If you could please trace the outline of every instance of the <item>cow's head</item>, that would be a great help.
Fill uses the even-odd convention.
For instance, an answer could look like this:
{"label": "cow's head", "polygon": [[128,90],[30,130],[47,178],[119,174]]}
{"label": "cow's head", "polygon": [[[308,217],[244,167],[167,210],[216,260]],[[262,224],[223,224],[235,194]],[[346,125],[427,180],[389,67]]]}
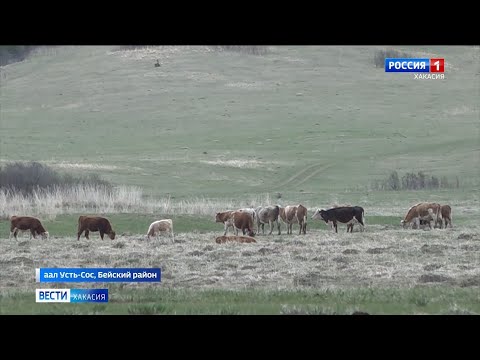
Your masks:
{"label": "cow's head", "polygon": [[248,235],[252,237],[256,236],[255,235],[255,233],[253,229],[249,229],[248,231]]}
{"label": "cow's head", "polygon": [[325,210],[321,209],[317,209],[313,215],[312,214],[312,219],[323,220],[327,223],[329,223],[328,222],[324,217]]}
{"label": "cow's head", "polygon": [[316,209],[316,210],[312,216],[311,219],[314,219],[321,220],[320,213],[321,210],[320,209]]}
{"label": "cow's head", "polygon": [[41,232],[42,239],[48,239],[49,237],[49,233],[50,232],[46,231],[42,233]]}
{"label": "cow's head", "polygon": [[108,234],[110,239],[113,240],[114,240],[116,235],[115,231],[112,231]]}
{"label": "cow's head", "polygon": [[403,219],[400,221],[400,222],[403,228],[406,229],[409,223]]}
{"label": "cow's head", "polygon": [[215,217],[215,221],[218,222],[223,222],[221,218],[221,213],[219,212],[217,212]]}
{"label": "cow's head", "polygon": [[319,214],[322,220],[324,220],[324,222],[328,224],[331,221],[327,218],[326,213],[327,213],[326,211],[322,209]]}

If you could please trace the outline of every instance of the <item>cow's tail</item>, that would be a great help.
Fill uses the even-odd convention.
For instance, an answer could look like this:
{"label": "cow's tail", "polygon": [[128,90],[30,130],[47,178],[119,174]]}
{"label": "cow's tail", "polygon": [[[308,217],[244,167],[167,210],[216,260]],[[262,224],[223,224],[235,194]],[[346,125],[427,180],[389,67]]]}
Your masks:
{"label": "cow's tail", "polygon": [[275,205],[274,212],[274,221],[278,221],[279,214],[280,210],[280,207],[277,205]]}
{"label": "cow's tail", "polygon": [[79,216],[78,223],[78,231],[80,231],[81,227],[82,219],[83,221],[84,216]]}
{"label": "cow's tail", "polygon": [[361,218],[363,224],[362,229],[363,230],[364,230],[366,225],[364,213],[364,209],[362,207]]}

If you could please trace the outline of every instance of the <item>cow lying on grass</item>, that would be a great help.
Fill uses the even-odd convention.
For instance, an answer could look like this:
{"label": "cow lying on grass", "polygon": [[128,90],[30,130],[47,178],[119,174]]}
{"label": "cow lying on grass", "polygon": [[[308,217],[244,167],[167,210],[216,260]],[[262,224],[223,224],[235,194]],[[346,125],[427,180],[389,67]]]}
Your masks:
{"label": "cow lying on grass", "polygon": [[256,243],[256,241],[254,238],[246,236],[235,236],[231,235],[233,236],[221,236],[217,237],[215,241],[219,244],[229,242],[249,243]]}
{"label": "cow lying on grass", "polygon": [[17,239],[17,235],[19,231],[25,231],[30,230],[30,238],[36,238],[36,235],[41,235],[42,239],[48,239],[49,234],[46,230],[41,223],[39,219],[33,217],[25,216],[12,216],[10,219],[10,233],[9,240],[13,235],[16,241]]}
{"label": "cow lying on grass", "polygon": [[94,232],[99,231],[101,239],[104,240],[104,234],[107,234],[111,240],[115,240],[115,231],[113,231],[112,227],[108,219],[102,217],[96,216],[80,216],[78,220],[78,225],[77,240],[79,240],[82,233],[85,232],[85,236],[88,240],[90,231]]}

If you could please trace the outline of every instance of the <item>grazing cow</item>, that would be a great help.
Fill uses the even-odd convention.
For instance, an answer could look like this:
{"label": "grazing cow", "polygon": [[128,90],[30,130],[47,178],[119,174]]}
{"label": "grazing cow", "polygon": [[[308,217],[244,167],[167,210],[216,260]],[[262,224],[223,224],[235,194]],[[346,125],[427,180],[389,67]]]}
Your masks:
{"label": "grazing cow", "polygon": [[88,240],[90,231],[94,232],[99,231],[101,239],[104,240],[104,234],[107,234],[111,240],[115,240],[115,234],[108,219],[102,217],[96,216],[80,216],[78,220],[78,225],[77,240],[79,240],[82,233],[85,231],[85,236]]}
{"label": "grazing cow", "polygon": [[253,230],[253,226],[255,215],[252,215],[250,209],[241,209],[236,211],[232,210],[228,210],[223,212],[216,212],[216,222],[220,222],[224,223],[224,236],[226,236],[228,231],[228,227],[232,227],[232,231],[238,236],[238,229],[241,229],[244,236],[248,230],[250,234],[254,234]]}
{"label": "grazing cow", "polygon": [[257,225],[257,234],[260,230],[260,225],[262,228],[262,233],[264,236],[264,225],[268,223],[270,226],[270,230],[269,235],[273,234],[274,223],[278,224],[277,225],[278,231],[278,235],[282,234],[281,233],[280,224],[278,220],[279,217],[280,207],[277,205],[273,206],[269,206],[265,207],[260,206],[255,209]]}
{"label": "grazing cow", "polygon": [[48,231],[44,228],[39,219],[33,217],[25,216],[12,216],[10,219],[10,233],[9,240],[13,235],[16,241],[17,239],[17,235],[19,231],[25,231],[30,230],[30,238],[36,238],[36,235],[41,235],[42,239],[48,239],[49,235]]}
{"label": "grazing cow", "polygon": [[353,232],[353,227],[354,223],[359,223],[361,226],[361,231],[364,231],[365,222],[364,221],[364,208],[357,206],[351,207],[339,207],[333,208],[326,210],[317,209],[313,215],[312,214],[312,219],[324,220],[326,224],[333,223],[333,227],[338,234],[337,223],[338,222],[347,224],[347,232]]}
{"label": "grazing cow", "polygon": [[243,209],[239,209],[238,211],[245,212],[249,213],[252,217],[252,219],[255,223],[255,215],[256,217],[255,209],[253,208],[241,208]]}
{"label": "grazing cow", "polygon": [[253,236],[255,235],[254,228],[254,224],[253,219],[251,214],[247,212],[238,210],[233,212],[232,211],[231,217],[232,215],[232,221],[235,232],[235,235],[238,235],[238,230],[242,230],[243,235],[248,234],[249,236]]}
{"label": "grazing cow", "polygon": [[256,241],[254,238],[245,236],[220,236],[216,238],[216,243],[220,244],[223,243],[230,242],[249,243],[256,243]]}
{"label": "grazing cow", "polygon": [[289,205],[284,208],[284,216],[285,220],[284,220],[287,224],[287,234],[292,234],[293,223],[299,223],[299,234],[306,234],[307,218],[307,208],[300,204],[298,205]]}
{"label": "grazing cow", "polygon": [[158,220],[151,223],[149,227],[146,235],[149,240],[153,237],[159,238],[160,233],[170,233],[172,242],[173,244],[174,242],[173,223],[172,219],[161,219],[163,220]]}
{"label": "grazing cow", "polygon": [[[448,205],[441,205],[440,211],[441,213],[441,218],[439,217],[438,216],[434,227],[437,228],[437,224],[442,230],[443,226],[445,228],[449,227],[452,228],[452,222],[451,207]],[[429,225],[429,221],[425,220],[420,220],[420,225]]]}
{"label": "grazing cow", "polygon": [[417,227],[415,228],[420,228],[420,222],[423,220],[427,222],[430,229],[431,229],[431,220],[436,224],[438,219],[441,221],[442,216],[441,211],[441,205],[437,203],[430,203],[424,202],[416,204],[409,208],[405,217],[401,221],[403,228],[407,228],[409,225]]}

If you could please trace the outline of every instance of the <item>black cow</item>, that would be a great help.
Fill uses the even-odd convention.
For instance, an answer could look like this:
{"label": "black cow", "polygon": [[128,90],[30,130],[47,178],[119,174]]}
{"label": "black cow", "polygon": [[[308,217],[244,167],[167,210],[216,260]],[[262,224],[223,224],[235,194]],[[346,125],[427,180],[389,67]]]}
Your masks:
{"label": "black cow", "polygon": [[327,210],[323,210],[317,209],[313,215],[312,214],[312,219],[316,219],[325,221],[325,223],[332,223],[336,233],[338,233],[337,226],[337,222],[343,223],[347,224],[347,232],[353,232],[353,226],[355,222],[361,224],[361,231],[365,230],[364,229],[364,208],[357,206],[351,207],[340,207],[332,208]]}

